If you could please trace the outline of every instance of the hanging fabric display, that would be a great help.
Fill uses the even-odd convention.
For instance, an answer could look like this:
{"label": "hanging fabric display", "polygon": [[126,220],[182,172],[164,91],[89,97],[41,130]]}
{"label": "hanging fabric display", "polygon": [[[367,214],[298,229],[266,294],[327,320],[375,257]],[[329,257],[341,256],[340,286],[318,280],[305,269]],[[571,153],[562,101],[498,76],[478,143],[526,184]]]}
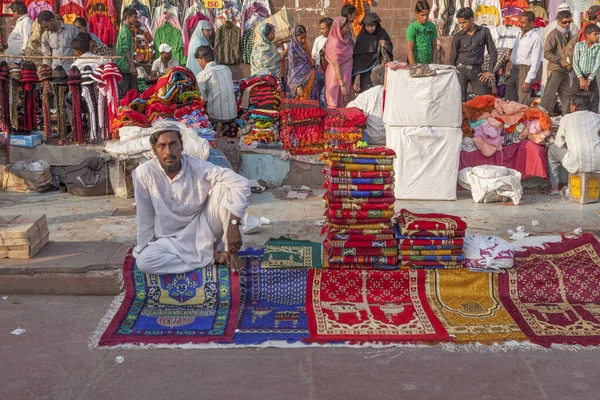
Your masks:
{"label": "hanging fabric display", "polygon": [[112,127],[113,121],[117,114],[119,105],[118,90],[117,84],[122,80],[122,76],[119,71],[119,68],[113,63],[108,63],[104,65],[102,77],[105,87],[107,110],[109,133],[109,140],[116,139],[113,136],[113,131]]}
{"label": "hanging fabric display", "polygon": [[42,104],[43,116],[44,130],[46,138],[50,138],[52,130],[51,128],[52,126],[50,110],[51,108],[50,103],[50,99],[54,94],[52,84],[53,72],[51,67],[45,64],[40,67],[39,72],[39,78],[42,83]]}
{"label": "hanging fabric display", "polygon": [[56,103],[58,120],[59,141],[64,141],[67,133],[66,109],[66,95],[68,91],[68,77],[67,73],[62,66],[57,66],[53,71],[53,81],[56,86],[57,99]]}
{"label": "hanging fabric display", "polygon": [[5,132],[9,132],[11,128],[10,113],[10,106],[9,71],[9,67],[7,61],[1,61],[0,64],[0,130]]}
{"label": "hanging fabric display", "polygon": [[72,120],[71,124],[73,139],[74,142],[83,143],[81,103],[81,74],[79,69],[77,66],[73,66],[69,71],[68,76],[68,85],[72,94],[73,104]]}
{"label": "hanging fabric display", "polygon": [[36,105],[37,103],[34,92],[35,86],[39,81],[36,71],[36,64],[26,61],[22,63],[20,84],[22,84],[23,96],[23,107],[24,111],[23,128],[26,131],[31,131],[35,130],[37,126],[36,115]]}
{"label": "hanging fabric display", "polygon": [[21,71],[18,65],[14,62],[10,64],[9,72],[10,86],[10,119],[13,130],[19,130],[18,106],[20,101],[19,91],[20,87],[19,82],[21,75]]}
{"label": "hanging fabric display", "polygon": [[90,66],[85,66],[83,69],[81,74],[82,78],[82,99],[85,103],[87,107],[88,113],[89,138],[90,142],[96,142],[99,138],[98,129],[97,112],[95,87],[94,86],[95,82],[92,78],[93,71]]}

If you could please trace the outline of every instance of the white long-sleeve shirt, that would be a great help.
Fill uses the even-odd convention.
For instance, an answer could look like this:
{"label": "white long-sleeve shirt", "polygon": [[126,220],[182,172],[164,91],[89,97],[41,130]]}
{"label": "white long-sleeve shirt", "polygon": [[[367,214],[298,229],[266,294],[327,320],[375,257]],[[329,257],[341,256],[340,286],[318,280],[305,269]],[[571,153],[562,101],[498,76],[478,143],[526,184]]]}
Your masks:
{"label": "white long-sleeve shirt", "polygon": [[315,39],[312,50],[312,57],[314,61],[315,59],[315,64],[318,68],[320,65],[320,52],[324,47],[326,43],[327,38],[321,35]]}
{"label": "white long-sleeve shirt", "polygon": [[7,41],[8,47],[5,52],[5,54],[10,55],[23,55],[28,42],[33,22],[28,15],[22,15],[17,21],[13,30],[9,36]]}
{"label": "white long-sleeve shirt", "polygon": [[355,107],[361,110],[367,117],[367,141],[369,145],[385,145],[386,141],[385,130],[385,125],[383,121],[383,85],[378,85],[360,94],[351,102],[346,107]]}
{"label": "white long-sleeve shirt", "polygon": [[230,190],[231,197],[222,204],[233,216],[241,218],[248,206],[251,193],[248,180],[229,169],[216,166],[211,163],[183,154],[181,171],[171,180],[166,174],[156,158],[139,166],[132,175],[134,185],[138,227],[137,242],[133,254],[136,258],[149,243],[161,239],[160,243],[176,254],[192,269],[201,268],[211,263],[214,258],[214,238],[205,218],[198,218],[204,209],[206,201],[212,188],[220,184]]}
{"label": "white long-sleeve shirt", "polygon": [[544,44],[543,40],[535,30],[531,30],[524,35],[519,35],[513,47],[511,58],[511,63],[514,65],[525,65],[531,67],[525,80],[526,83],[531,84],[535,79],[543,58],[543,50]]}
{"label": "white long-sleeve shirt", "polygon": [[571,173],[584,172],[600,172],[600,138],[599,134],[600,124],[600,115],[594,112],[588,111],[578,111],[564,116],[560,123],[555,142],[556,147],[567,147],[568,151],[562,161],[563,166]]}

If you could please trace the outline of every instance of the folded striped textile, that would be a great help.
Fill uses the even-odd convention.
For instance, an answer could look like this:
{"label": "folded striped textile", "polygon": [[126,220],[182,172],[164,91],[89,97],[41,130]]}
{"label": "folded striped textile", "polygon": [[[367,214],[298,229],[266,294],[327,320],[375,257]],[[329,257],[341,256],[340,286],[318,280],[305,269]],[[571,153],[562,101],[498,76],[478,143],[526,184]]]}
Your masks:
{"label": "folded striped textile", "polygon": [[455,246],[460,246],[462,247],[464,243],[464,239],[460,238],[456,238],[452,239],[445,237],[440,237],[439,239],[430,237],[428,238],[406,238],[402,236],[396,236],[399,242],[399,246],[448,246],[446,245]]}
{"label": "folded striped textile", "polygon": [[394,265],[398,264],[398,257],[372,256],[358,256],[354,257],[348,256],[330,256],[328,260],[329,264],[373,264]]}
{"label": "folded striped textile", "polygon": [[459,255],[455,256],[451,255],[441,256],[414,255],[401,255],[399,257],[401,261],[432,261],[441,262],[439,261],[448,262],[464,262],[464,255]]}
{"label": "folded striped textile", "polygon": [[408,245],[404,244],[399,246],[400,251],[401,250],[411,250],[415,251],[418,250],[422,251],[427,250],[462,250],[464,246],[454,245]]}
{"label": "folded striped textile", "polygon": [[325,227],[323,233],[327,232],[328,236],[335,235],[343,235],[362,236],[375,236],[388,235],[392,234],[393,230],[389,228],[367,229],[333,229],[329,227]]}
{"label": "folded striped textile", "polygon": [[454,231],[442,230],[408,230],[401,226],[400,229],[402,235],[417,239],[424,237],[448,237],[453,238],[458,237],[463,238],[466,234],[466,230],[458,230]]}
{"label": "folded striped textile", "polygon": [[385,218],[390,219],[393,217],[394,211],[392,210],[375,210],[355,211],[349,210],[331,209],[327,212],[327,216],[333,218],[358,218],[362,219],[367,218]]}
{"label": "folded striped textile", "polygon": [[397,240],[328,240],[323,243],[331,248],[336,248],[351,247],[364,248],[377,247],[379,248],[395,246],[397,245]]}
{"label": "folded striped textile", "polygon": [[413,255],[418,256],[443,256],[460,255],[464,254],[462,249],[450,250],[414,250],[399,250],[399,255],[405,256],[409,256]]}
{"label": "folded striped textile", "polygon": [[334,154],[337,156],[341,156],[362,157],[366,158],[377,157],[396,157],[396,153],[391,149],[383,147],[371,147],[369,148],[365,148],[353,150],[348,150],[334,149],[329,152],[330,155]]}
{"label": "folded striped textile", "polygon": [[329,182],[333,184],[348,184],[353,185],[374,184],[378,185],[389,184],[394,184],[394,178],[342,178],[330,177],[326,178],[326,182]]}
{"label": "folded striped textile", "polygon": [[464,265],[463,264],[457,265],[452,266],[435,264],[430,264],[432,265],[418,265],[402,266],[399,268],[406,269],[459,269],[464,267]]}
{"label": "folded striped textile", "polygon": [[377,248],[379,247],[365,248],[346,247],[344,248],[328,248],[327,252],[329,256],[383,256],[390,257],[398,255],[398,249],[393,247],[385,247]]}
{"label": "folded striped textile", "polygon": [[328,222],[330,223],[342,225],[359,225],[368,224],[383,223],[387,223],[391,220],[388,218],[369,218],[361,219],[339,218],[334,218],[328,217]]}
{"label": "folded striped textile", "polygon": [[328,188],[329,190],[364,191],[382,191],[387,190],[394,191],[394,184],[362,184],[358,185],[346,184],[338,184],[326,182],[323,186]]}
{"label": "folded striped textile", "polygon": [[388,204],[384,203],[379,204],[371,203],[365,204],[349,203],[329,203],[328,207],[330,211],[335,210],[348,210],[366,212],[372,210],[379,210],[384,211],[388,210],[393,212],[394,208],[394,204],[392,203]]}
{"label": "folded striped textile", "polygon": [[324,268],[336,270],[395,270],[399,268],[398,265],[394,265],[372,264],[331,264]]}
{"label": "folded striped textile", "polygon": [[464,262],[455,262],[433,261],[412,261],[400,260],[400,266],[423,267],[436,266],[440,266],[454,268],[460,268],[464,266]]}
{"label": "folded striped textile", "polygon": [[384,198],[388,198],[388,201],[395,201],[394,193],[393,190],[373,191],[368,191],[346,190],[330,190],[328,193],[329,197],[339,197],[343,198],[352,197],[367,197]]}
{"label": "folded striped textile", "polygon": [[393,165],[395,159],[391,158],[368,158],[346,157],[333,157],[329,156],[327,160],[331,163],[342,164],[346,165],[351,164],[378,165]]}
{"label": "folded striped textile", "polygon": [[393,171],[393,165],[376,165],[354,164],[333,164],[327,160],[326,165],[331,169],[340,171],[361,172],[372,172]]}
{"label": "folded striped textile", "polygon": [[393,170],[385,171],[347,171],[335,169],[326,168],[325,171],[326,175],[333,177],[358,178],[385,178],[394,177],[395,173]]}
{"label": "folded striped textile", "polygon": [[[330,233],[327,237],[328,240],[333,241],[339,241],[348,242],[352,241],[353,243],[366,242],[370,243],[373,241],[385,241],[387,247],[387,243],[393,240],[396,244],[398,242],[394,240],[394,234],[352,234],[334,233]],[[354,247],[359,247],[358,245]]]}
{"label": "folded striped textile", "polygon": [[463,231],[467,229],[467,224],[461,218],[452,215],[432,213],[422,214],[412,213],[405,209],[402,209],[397,219],[398,225],[408,231],[446,231],[450,232],[459,231]]}
{"label": "folded striped textile", "polygon": [[[389,223],[360,224],[344,225],[332,223],[328,223],[329,230],[352,231],[380,230],[391,230],[391,227]],[[386,232],[379,232],[382,233],[388,233]]]}
{"label": "folded striped textile", "polygon": [[329,203],[336,203],[359,204],[363,205],[375,203],[376,204],[380,204],[393,205],[395,202],[395,197],[383,197],[379,198],[373,197],[368,198],[366,197],[359,197],[355,198],[349,197],[334,196],[328,192],[324,198]]}

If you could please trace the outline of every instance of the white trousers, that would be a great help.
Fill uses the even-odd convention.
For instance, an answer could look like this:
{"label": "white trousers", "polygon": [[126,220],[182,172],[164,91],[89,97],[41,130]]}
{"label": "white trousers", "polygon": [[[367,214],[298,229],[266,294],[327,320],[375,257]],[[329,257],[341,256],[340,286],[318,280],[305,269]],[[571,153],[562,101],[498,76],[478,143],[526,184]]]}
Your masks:
{"label": "white trousers", "polygon": [[[205,267],[210,264],[192,266],[189,262],[184,261],[196,256],[198,248],[187,249],[179,243],[174,247],[171,243],[171,238],[164,238],[150,243],[139,255],[136,260],[137,266],[143,273],[160,274],[185,273],[200,267]],[[215,186],[208,197],[205,208],[197,217],[201,221],[196,221],[199,231],[196,235],[196,240],[211,243],[210,250],[224,251],[226,247],[226,235],[229,225],[230,213],[223,205],[229,197],[230,189],[219,186]],[[204,230],[200,227],[209,227]],[[191,241],[193,247],[195,241]],[[212,254],[209,259],[213,260]]]}

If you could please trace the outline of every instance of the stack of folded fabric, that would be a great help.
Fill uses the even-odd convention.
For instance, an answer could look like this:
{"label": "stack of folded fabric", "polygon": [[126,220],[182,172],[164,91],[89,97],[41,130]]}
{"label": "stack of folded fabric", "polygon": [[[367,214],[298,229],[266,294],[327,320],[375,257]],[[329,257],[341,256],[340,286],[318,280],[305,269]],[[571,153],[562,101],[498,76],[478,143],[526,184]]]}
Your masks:
{"label": "stack of folded fabric", "polygon": [[467,227],[467,223],[458,217],[444,214],[416,214],[403,209],[397,219],[396,236],[398,238],[400,267],[424,269],[449,269],[462,268],[464,264],[463,245]]}
{"label": "stack of folded fabric", "polygon": [[280,114],[281,131],[280,137],[283,142],[284,149],[295,155],[322,153],[325,149],[324,129],[323,118],[325,114],[318,101],[308,100],[301,100],[283,99]]}
{"label": "stack of folded fabric", "polygon": [[324,171],[326,178],[325,186],[328,190],[325,195],[327,224],[323,231],[328,235],[323,244],[327,252],[329,269],[396,269],[398,265],[398,249],[394,234],[392,219],[394,212],[394,179],[393,162],[396,156],[392,150],[381,148],[370,148],[358,150],[333,150],[325,155],[327,167]]}
{"label": "stack of folded fabric", "polygon": [[346,149],[353,149],[367,146],[363,139],[363,128],[366,124],[367,118],[358,108],[327,108],[324,120],[324,136],[326,143],[329,148]]}
{"label": "stack of folded fabric", "polygon": [[244,137],[244,141],[249,145],[254,141],[265,143],[276,141],[279,139],[279,111],[281,103],[283,90],[280,82],[277,77],[267,75],[265,76],[256,76],[240,81],[239,86],[241,92],[243,93],[238,102],[239,108],[246,112],[242,115],[243,126],[239,131],[239,135]]}
{"label": "stack of folded fabric", "polygon": [[274,110],[267,110],[253,109],[247,116],[247,120],[241,130],[241,133],[244,137],[244,141],[249,145],[254,141],[266,143],[272,142],[278,140],[279,136],[279,112]]}

